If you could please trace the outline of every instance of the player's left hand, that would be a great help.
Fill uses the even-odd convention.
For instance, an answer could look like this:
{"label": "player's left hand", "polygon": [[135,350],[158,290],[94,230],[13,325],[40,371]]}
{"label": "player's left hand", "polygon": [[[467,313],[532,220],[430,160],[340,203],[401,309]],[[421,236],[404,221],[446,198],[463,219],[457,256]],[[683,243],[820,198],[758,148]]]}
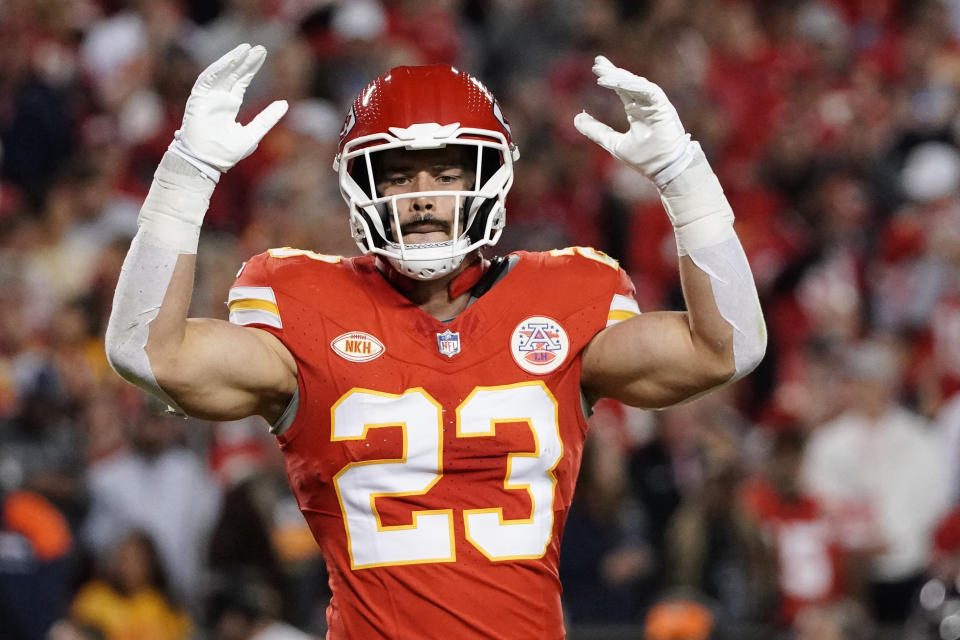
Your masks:
{"label": "player's left hand", "polygon": [[693,158],[690,137],[685,131],[676,110],[660,87],[652,82],[614,65],[605,56],[596,56],[592,70],[598,77],[597,84],[615,91],[623,103],[630,129],[625,133],[618,132],[585,112],[578,114],[574,120],[575,127],[584,135],[630,166],[662,187],[686,169]]}

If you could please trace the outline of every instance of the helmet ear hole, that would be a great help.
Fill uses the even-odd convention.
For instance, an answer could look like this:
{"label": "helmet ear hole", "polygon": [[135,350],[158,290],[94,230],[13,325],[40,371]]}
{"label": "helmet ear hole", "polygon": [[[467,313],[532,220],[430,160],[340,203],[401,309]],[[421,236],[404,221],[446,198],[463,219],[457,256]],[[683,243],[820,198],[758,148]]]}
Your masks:
{"label": "helmet ear hole", "polygon": [[481,153],[481,173],[479,183],[481,189],[501,167],[502,161],[500,152],[496,149],[488,147],[484,147]]}
{"label": "helmet ear hole", "polygon": [[[367,166],[364,156],[360,156],[352,161],[348,173],[353,180],[369,198],[373,198],[377,195],[371,192],[371,177],[368,173]],[[375,157],[371,157],[372,164]]]}
{"label": "helmet ear hole", "polygon": [[[468,236],[472,242],[478,242],[486,237],[486,229],[489,218],[491,214],[498,202],[498,198],[486,198],[480,205],[476,214],[467,232]],[[498,216],[503,217],[503,208],[500,206]],[[495,224],[493,228],[498,228]]]}
{"label": "helmet ear hole", "polygon": [[[370,171],[365,156],[361,155],[352,160],[347,172],[351,179],[367,198],[374,200],[380,195],[376,192],[377,153],[370,153]],[[393,241],[391,228],[389,223],[387,203],[378,203],[370,207],[376,211],[381,225],[387,237],[383,237],[380,233],[372,233],[370,239],[376,248],[383,248],[388,241]],[[367,219],[367,224],[370,229],[376,229],[374,221],[370,219],[372,215],[368,210],[363,210],[361,215]]]}
{"label": "helmet ear hole", "polygon": [[[478,190],[482,191],[502,165],[502,157],[500,152],[495,148],[483,147],[481,154],[480,178],[477,185]],[[467,231],[469,238],[473,241],[477,241],[485,237],[488,218],[498,198],[484,198]],[[465,204],[468,211],[473,202],[473,197]]]}

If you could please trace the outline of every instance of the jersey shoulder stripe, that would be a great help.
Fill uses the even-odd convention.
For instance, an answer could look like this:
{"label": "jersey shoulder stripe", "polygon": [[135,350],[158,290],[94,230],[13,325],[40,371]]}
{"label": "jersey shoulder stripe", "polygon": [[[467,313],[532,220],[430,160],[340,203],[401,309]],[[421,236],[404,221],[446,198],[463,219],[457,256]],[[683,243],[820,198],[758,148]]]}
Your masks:
{"label": "jersey shoulder stripe", "polygon": [[606,326],[608,327],[641,314],[639,307],[635,299],[626,295],[618,294],[614,294],[609,309]]}
{"label": "jersey shoulder stripe", "polygon": [[229,321],[235,324],[245,325],[250,324],[263,324],[277,328],[283,327],[275,294],[271,286],[235,286],[230,289],[228,298],[229,316]]}

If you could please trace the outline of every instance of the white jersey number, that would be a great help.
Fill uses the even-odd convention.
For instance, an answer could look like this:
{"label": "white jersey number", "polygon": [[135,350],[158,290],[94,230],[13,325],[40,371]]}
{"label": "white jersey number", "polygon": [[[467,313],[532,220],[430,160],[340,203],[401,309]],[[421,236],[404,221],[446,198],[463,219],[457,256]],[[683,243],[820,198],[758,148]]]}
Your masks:
{"label": "white jersey number", "polygon": [[[352,569],[404,564],[454,561],[456,557],[453,529],[454,508],[414,512],[411,525],[383,526],[376,508],[376,498],[386,496],[396,497],[426,494],[443,475],[443,407],[420,387],[397,395],[362,389],[351,390],[332,407],[332,440],[365,440],[377,427],[400,426],[403,432],[403,451],[400,458],[364,460],[348,464],[335,475],[334,484],[342,510]],[[554,469],[563,453],[558,424],[556,400],[541,381],[507,386],[477,388],[456,408],[456,432],[458,437],[495,436],[498,422],[527,422],[534,436],[535,452],[509,453],[504,489],[526,489],[532,502],[531,516],[521,520],[505,520],[500,506],[463,511],[467,540],[493,561],[542,557],[553,534]]]}

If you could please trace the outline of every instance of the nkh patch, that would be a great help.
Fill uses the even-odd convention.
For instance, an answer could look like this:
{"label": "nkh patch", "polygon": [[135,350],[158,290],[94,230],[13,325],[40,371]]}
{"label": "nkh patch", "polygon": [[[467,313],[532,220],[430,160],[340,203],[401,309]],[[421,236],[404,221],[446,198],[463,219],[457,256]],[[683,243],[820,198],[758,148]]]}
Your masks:
{"label": "nkh patch", "polygon": [[441,354],[451,358],[459,353],[461,349],[459,332],[452,332],[448,329],[442,333],[437,333],[437,343],[438,349]]}
{"label": "nkh patch", "polygon": [[354,362],[366,362],[374,359],[385,353],[385,347],[377,338],[365,332],[355,331],[342,334],[329,343],[335,353],[346,360]]}
{"label": "nkh patch", "polygon": [[550,318],[541,316],[533,316],[525,319],[513,330],[511,337],[511,354],[518,365],[527,372],[540,375],[554,371],[564,362],[569,352],[569,339],[565,331],[558,322]]}

